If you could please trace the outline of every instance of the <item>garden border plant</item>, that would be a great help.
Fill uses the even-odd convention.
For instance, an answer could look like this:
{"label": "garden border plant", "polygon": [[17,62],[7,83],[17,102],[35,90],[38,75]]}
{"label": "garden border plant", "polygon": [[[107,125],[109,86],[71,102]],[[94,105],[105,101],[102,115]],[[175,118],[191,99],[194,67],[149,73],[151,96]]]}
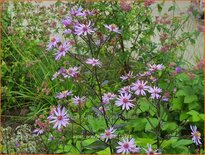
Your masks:
{"label": "garden border plant", "polygon": [[[166,14],[152,18],[152,9],[150,6],[156,2],[152,0],[129,2],[122,0],[119,1],[110,1],[94,2],[90,3],[82,1],[69,3],[70,9],[68,15],[61,19],[62,27],[56,29],[50,39],[46,51],[43,51],[42,62],[50,58],[54,57],[53,65],[58,66],[57,72],[54,74],[53,69],[46,73],[45,81],[49,81],[49,85],[44,84],[55,93],[55,99],[50,99],[54,96],[53,94],[47,95],[51,104],[50,111],[39,111],[42,113],[36,120],[34,133],[37,137],[40,146],[45,148],[45,153],[85,153],[89,154],[96,153],[100,154],[121,153],[144,153],[149,154],[172,153],[192,153],[198,149],[198,154],[203,152],[201,135],[197,128],[203,131],[204,114],[201,108],[203,101],[203,88],[202,84],[204,61],[200,61],[195,67],[192,66],[185,68],[186,63],[178,59],[183,57],[187,45],[194,43],[194,39],[198,36],[199,32],[195,31],[178,33],[183,29],[183,24],[190,18],[186,15],[174,16],[175,6],[170,6],[167,12],[173,12],[173,17]],[[156,5],[160,14],[163,8],[163,2]],[[17,152],[21,150],[21,144],[17,142]],[[156,34],[159,36],[159,40],[153,40]],[[57,35],[62,31],[62,38]],[[58,1],[57,6],[63,4]],[[55,85],[50,84],[55,81]],[[129,42],[131,46],[127,46]]]}

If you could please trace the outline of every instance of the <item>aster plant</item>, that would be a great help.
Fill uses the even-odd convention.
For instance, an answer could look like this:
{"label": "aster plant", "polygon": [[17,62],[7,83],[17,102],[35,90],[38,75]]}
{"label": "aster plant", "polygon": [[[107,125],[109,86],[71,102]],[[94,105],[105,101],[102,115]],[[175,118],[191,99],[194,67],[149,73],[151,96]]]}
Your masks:
{"label": "aster plant", "polygon": [[[99,2],[85,3],[86,8],[82,7],[83,4],[74,6],[62,21],[63,39],[53,37],[48,44],[48,50],[56,51],[55,60],[62,61],[66,61],[67,65],[59,66],[60,70],[55,73],[51,79],[54,81],[68,79],[68,83],[70,82],[74,84],[72,89],[57,93],[56,99],[65,99],[58,102],[70,110],[61,109],[60,105],[50,113],[48,119],[53,126],[54,132],[56,127],[64,138],[63,143],[63,151],[70,142],[66,135],[71,133],[71,140],[77,152],[92,153],[103,151],[111,153],[120,153],[124,154],[133,153],[159,154],[167,152],[172,146],[169,147],[165,144],[172,140],[176,142],[184,141],[185,147],[182,143],[185,152],[186,145],[194,142],[197,146],[201,144],[200,134],[197,130],[196,126],[191,126],[192,141],[189,135],[183,139],[180,139],[180,135],[179,124],[174,122],[168,122],[175,119],[168,120],[169,114],[172,110],[172,102],[175,95],[174,88],[175,76],[182,73],[182,69],[178,67],[172,69],[168,64],[175,59],[174,55],[175,51],[180,51],[181,47],[185,45],[183,40],[188,38],[182,36],[172,39],[175,33],[170,34],[166,33],[169,27],[173,27],[173,32],[175,19],[167,15],[160,17],[152,18],[151,11],[152,5],[157,5],[154,0],[146,0],[143,2],[127,2],[123,1],[117,2]],[[154,31],[158,31],[161,43],[150,40],[144,41],[145,37],[152,37]],[[83,137],[75,139],[74,134],[82,131]],[[34,131],[38,135],[42,135],[43,130],[38,128]],[[123,23],[119,17],[130,17]],[[92,142],[85,142],[84,137],[90,137]],[[103,10],[103,5],[108,5],[111,9]],[[127,41],[131,42],[131,47],[125,46]],[[81,142],[80,146],[76,146],[80,140]],[[146,136],[149,143],[144,141]],[[189,34],[190,38],[195,32]],[[141,51],[147,51],[146,55]],[[170,74],[175,75],[170,78]],[[72,94],[73,91],[73,97],[69,98]],[[162,3],[157,6],[161,7]],[[173,70],[176,74],[171,73]],[[107,14],[104,18],[103,14]],[[169,137],[173,135],[174,138]],[[120,10],[124,11],[119,13]],[[64,69],[69,66],[70,68]]]}
{"label": "aster plant", "polygon": [[[203,126],[203,112],[200,107],[201,97],[191,93],[190,88],[190,84],[195,78],[199,78],[194,83],[201,82],[198,74],[202,76],[203,61],[190,69],[185,67],[186,62],[182,60],[186,48],[198,35],[198,31],[178,33],[183,25],[189,18],[185,13],[178,16],[174,14],[175,8],[175,4],[168,9],[169,14],[162,14],[163,3],[158,3],[154,0],[129,1],[121,0],[119,1],[113,1],[91,2],[87,1],[79,2],[59,2],[58,5],[62,3],[68,4],[69,10],[59,21],[60,25],[57,30],[55,28],[47,39],[47,47],[45,47],[46,59],[50,57],[56,66],[45,75],[51,86],[53,92],[49,97],[52,99],[43,116],[41,114],[35,122],[35,127],[33,134],[40,139],[48,153],[99,154],[152,154],[203,153],[203,137],[198,130]],[[160,15],[155,17],[151,12],[155,9]],[[158,40],[152,39],[158,34]],[[200,90],[194,90],[197,94]]]}

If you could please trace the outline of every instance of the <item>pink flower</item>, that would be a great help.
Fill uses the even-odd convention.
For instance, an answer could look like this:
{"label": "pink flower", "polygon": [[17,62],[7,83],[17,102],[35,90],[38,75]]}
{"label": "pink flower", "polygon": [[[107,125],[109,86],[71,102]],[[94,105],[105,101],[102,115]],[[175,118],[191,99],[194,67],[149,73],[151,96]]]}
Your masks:
{"label": "pink flower", "polygon": [[117,99],[116,104],[117,106],[121,106],[123,111],[124,109],[128,110],[133,107],[134,107],[134,104],[130,103],[134,100],[129,99],[131,98],[131,94],[125,93],[124,94],[120,94]]}
{"label": "pink flower", "polygon": [[100,59],[96,59],[92,58],[93,59],[90,58],[86,60],[86,63],[92,65],[93,67],[96,66],[101,67],[102,65],[102,63],[98,60]]}
{"label": "pink flower", "polygon": [[61,111],[61,107],[59,104],[58,107],[54,109],[53,113],[48,117],[48,121],[49,119],[50,123],[54,123],[53,129],[54,127],[54,129],[58,127],[58,131],[59,130],[63,127],[62,126],[66,127],[69,123],[69,117],[64,106]]}
{"label": "pink flower", "polygon": [[142,81],[138,80],[137,79],[136,83],[133,83],[131,89],[132,90],[134,90],[136,95],[140,95],[145,96],[146,95],[145,90],[148,90],[149,86],[146,85],[147,82]]}
{"label": "pink flower", "polygon": [[131,93],[131,87],[130,86],[126,86],[122,88],[118,91],[120,94],[125,93]]}
{"label": "pink flower", "polygon": [[116,95],[112,93],[109,92],[109,93],[103,95],[102,100],[103,98],[103,103],[106,104],[108,104],[110,101],[111,100],[115,99]]}
{"label": "pink flower", "polygon": [[65,90],[67,91],[64,91],[57,93],[56,98],[58,99],[62,99],[68,97],[66,96],[71,96],[72,95],[72,91],[71,91]]}
{"label": "pink flower", "polygon": [[112,127],[106,130],[105,131],[104,133],[100,135],[101,140],[102,139],[105,139],[105,143],[106,142],[111,139],[115,138],[116,136],[114,133],[116,130]]}
{"label": "pink flower", "polygon": [[61,43],[61,39],[57,37],[53,36],[55,37],[51,37],[47,50],[51,50],[53,48],[59,46],[57,45]]}
{"label": "pink flower", "polygon": [[130,72],[130,70],[127,74],[120,77],[122,80],[123,81],[128,80],[136,77],[134,75],[133,77],[133,72]]}
{"label": "pink flower", "polygon": [[132,153],[138,153],[140,152],[140,148],[138,146],[137,148],[134,142],[134,138],[130,139],[130,141],[127,137],[126,140],[124,137],[121,142],[118,142],[119,146],[115,147],[117,148],[117,153],[127,154]]}
{"label": "pink flower", "polygon": [[158,99],[162,96],[158,94],[162,92],[162,89],[154,86],[153,88],[151,87],[150,86],[148,92],[151,93],[151,98],[154,99]]}
{"label": "pink flower", "polygon": [[120,34],[121,32],[119,29],[115,24],[110,24],[112,25],[104,25],[105,27],[106,28],[112,32],[115,32]]}
{"label": "pink flower", "polygon": [[89,24],[79,24],[75,26],[74,25],[75,33],[76,34],[80,36],[80,35],[84,35],[87,36],[85,35],[90,34],[94,32],[94,31],[91,25],[91,22],[87,23]]}
{"label": "pink flower", "polygon": [[151,71],[152,72],[162,70],[164,69],[164,66],[161,64],[156,65],[156,64],[151,65],[150,63],[149,68],[150,66],[149,71]]}
{"label": "pink flower", "polygon": [[151,5],[155,3],[157,1],[155,0],[145,0],[144,3],[145,8],[146,7]]}
{"label": "pink flower", "polygon": [[59,60],[62,56],[65,56],[68,51],[69,51],[71,47],[69,42],[65,42],[65,43],[60,45],[57,52],[55,56],[55,60]]}
{"label": "pink flower", "polygon": [[67,16],[65,20],[64,18],[62,21],[62,24],[66,27],[72,25],[72,18]]}
{"label": "pink flower", "polygon": [[160,154],[162,153],[158,152],[158,150],[153,151],[155,150],[153,150],[151,145],[149,144],[147,144],[148,149],[146,149],[142,148],[145,150],[146,154],[150,155],[153,154]]}
{"label": "pink flower", "polygon": [[84,105],[86,101],[86,97],[84,95],[81,99],[79,96],[75,96],[73,99],[74,104],[77,105]]}
{"label": "pink flower", "polygon": [[192,132],[191,133],[193,142],[197,145],[198,145],[202,144],[200,140],[201,140],[201,134],[198,130],[197,132],[197,127],[195,126],[191,126],[190,124],[190,128]]}

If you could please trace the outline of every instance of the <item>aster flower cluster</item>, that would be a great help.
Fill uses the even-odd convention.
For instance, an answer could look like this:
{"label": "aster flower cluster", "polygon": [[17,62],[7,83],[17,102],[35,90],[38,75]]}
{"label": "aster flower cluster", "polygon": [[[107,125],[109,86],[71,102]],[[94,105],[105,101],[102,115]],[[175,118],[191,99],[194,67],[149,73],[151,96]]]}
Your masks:
{"label": "aster flower cluster", "polygon": [[57,50],[56,51],[55,56],[55,60],[59,60],[62,58],[60,57],[65,57],[66,53],[69,52],[72,46],[72,42],[68,41],[67,41],[63,43],[59,37],[54,37],[56,36],[52,37],[51,38],[51,39],[48,45],[48,46],[47,50],[49,51],[53,49]]}
{"label": "aster flower cluster", "polygon": [[[118,146],[114,149],[116,153],[129,154],[136,154],[140,153],[153,154],[162,154],[158,149],[153,149],[151,144],[147,144],[147,148],[142,148],[142,149],[135,144],[135,139],[131,137],[124,137],[120,138],[121,134],[118,134],[118,124],[115,124],[118,120],[124,117],[123,112],[134,109],[133,111],[137,109],[136,103],[142,99],[146,98],[150,102],[159,104],[160,107],[162,100],[166,105],[171,97],[171,93],[166,90],[163,90],[159,87],[158,80],[160,81],[158,77],[160,73],[162,73],[165,68],[164,64],[148,64],[143,68],[145,68],[144,72],[135,74],[131,71],[125,73],[125,74],[117,77],[123,81],[113,89],[108,88],[104,88],[102,82],[104,79],[97,75],[98,70],[100,71],[106,64],[101,61],[99,53],[95,53],[97,49],[104,45],[108,40],[113,42],[111,36],[115,35],[115,45],[123,32],[120,27],[114,24],[104,24],[104,29],[109,32],[109,37],[97,30],[98,25],[91,20],[90,16],[95,16],[98,12],[96,11],[85,10],[81,7],[77,8],[72,8],[69,14],[62,21],[63,26],[65,29],[64,33],[67,37],[74,36],[76,42],[72,41],[63,41],[58,37],[52,37],[48,45],[47,50],[55,50],[55,60],[59,60],[63,57],[65,57],[67,53],[71,56],[74,54],[71,50],[73,45],[80,39],[86,43],[90,49],[90,53],[86,54],[86,57],[81,58],[75,57],[82,66],[77,67],[77,65],[73,67],[69,66],[67,69],[62,67],[53,75],[52,80],[53,80],[60,76],[66,79],[72,79],[77,80],[74,82],[78,82],[79,89],[81,89],[81,83],[85,83],[92,87],[92,91],[96,94],[96,98],[90,100],[89,92],[85,94],[76,94],[71,91],[66,90],[56,93],[55,97],[59,100],[59,103],[68,104],[70,107],[69,111],[78,111],[85,110],[85,107],[89,107],[92,103],[92,109],[100,119],[102,115],[105,121],[106,127],[101,128],[95,133],[82,125],[83,123],[79,126],[84,130],[99,140],[104,142],[107,145],[111,145],[113,140],[118,140]],[[61,105],[59,105],[51,110],[50,114],[47,118],[47,124],[50,123],[54,129],[58,129],[60,131],[69,126],[70,123],[74,123],[78,124],[76,120],[72,119],[65,107]],[[201,135],[195,126],[190,126],[192,140],[197,145],[201,145]],[[84,71],[84,67],[89,70],[91,82],[95,81],[93,85],[89,85],[89,81],[77,77],[84,74],[79,72]],[[36,123],[38,127],[34,130],[34,134],[39,135],[44,133],[46,125],[39,121]],[[120,5],[121,9],[128,12],[131,8],[131,3],[121,0]],[[116,122],[109,119],[110,115],[117,111],[118,109],[120,112]],[[144,6],[147,7],[155,3],[155,0],[144,0]],[[161,42],[165,42],[168,37],[166,33],[165,33],[160,36]],[[182,72],[182,68],[176,66],[175,71],[178,75]],[[169,49],[166,45],[160,50],[165,52]],[[96,41],[95,34],[99,40]],[[160,23],[163,21],[157,19]],[[81,120],[81,112],[80,114],[79,118]],[[92,45],[95,47],[91,50]],[[201,68],[200,64],[197,68]],[[165,20],[169,18],[164,18],[164,22]]]}
{"label": "aster flower cluster", "polygon": [[75,78],[79,76],[80,74],[80,68],[78,67],[71,67],[67,69],[66,69],[63,67],[62,67],[53,75],[52,80],[56,79],[57,77],[61,75],[63,78]]}

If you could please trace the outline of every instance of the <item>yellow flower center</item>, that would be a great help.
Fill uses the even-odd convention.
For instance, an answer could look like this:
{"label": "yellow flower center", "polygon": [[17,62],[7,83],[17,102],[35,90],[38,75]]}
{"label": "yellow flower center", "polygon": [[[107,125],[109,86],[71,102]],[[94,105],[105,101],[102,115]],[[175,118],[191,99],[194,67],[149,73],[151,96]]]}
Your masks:
{"label": "yellow flower center", "polygon": [[201,135],[201,133],[197,131],[196,133],[195,131],[194,137],[195,135],[198,139]]}

